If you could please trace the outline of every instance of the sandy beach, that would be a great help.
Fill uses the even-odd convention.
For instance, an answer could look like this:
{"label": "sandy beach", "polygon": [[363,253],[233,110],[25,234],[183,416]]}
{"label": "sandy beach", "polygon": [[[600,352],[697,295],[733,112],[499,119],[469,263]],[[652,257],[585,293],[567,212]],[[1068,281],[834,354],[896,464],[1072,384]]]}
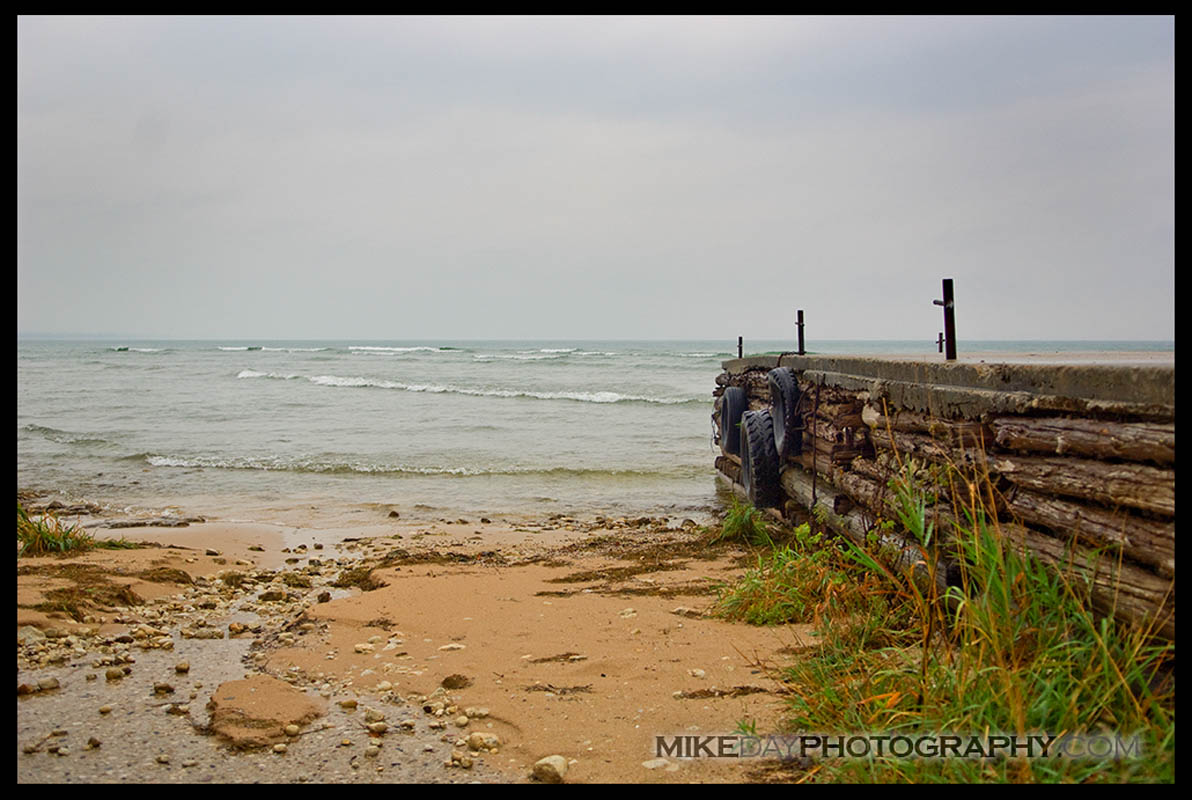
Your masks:
{"label": "sandy beach", "polygon": [[734,782],[798,777],[775,761],[657,758],[655,736],[733,734],[741,726],[777,732],[783,708],[778,670],[813,640],[808,626],[752,627],[711,616],[717,586],[739,574],[754,559],[745,547],[707,544],[707,534],[691,520],[625,517],[407,520],[376,510],[376,518],[317,528],[208,521],[177,527],[95,528],[96,536],[156,543],[137,550],[94,550],[79,556],[18,558],[18,782],[526,782],[541,759],[559,755],[567,782]]}

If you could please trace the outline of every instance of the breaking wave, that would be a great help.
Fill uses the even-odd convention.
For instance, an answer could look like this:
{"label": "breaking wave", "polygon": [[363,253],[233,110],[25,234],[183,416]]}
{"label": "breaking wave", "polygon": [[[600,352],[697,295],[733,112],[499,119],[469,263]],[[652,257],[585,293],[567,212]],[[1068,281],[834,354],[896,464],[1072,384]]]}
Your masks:
{"label": "breaking wave", "polygon": [[[537,391],[498,388],[490,389],[434,384],[412,384],[375,378],[319,375],[305,377],[307,381],[317,385],[338,388],[372,388],[436,394],[451,394],[480,397],[529,398],[545,400],[562,400],[603,404],[614,403],[644,403],[666,405],[710,402],[706,397],[660,397],[626,394],[610,391],[584,392],[560,391]],[[287,380],[304,377],[290,374],[268,373],[245,369],[238,374],[237,378],[267,378]]]}

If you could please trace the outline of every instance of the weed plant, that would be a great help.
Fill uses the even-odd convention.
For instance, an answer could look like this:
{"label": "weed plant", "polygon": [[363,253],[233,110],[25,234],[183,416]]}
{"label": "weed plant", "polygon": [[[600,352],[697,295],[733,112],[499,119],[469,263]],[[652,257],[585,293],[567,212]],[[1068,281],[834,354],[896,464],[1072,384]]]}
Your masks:
{"label": "weed plant", "polygon": [[[900,529],[922,548],[923,562],[931,570],[945,547],[959,566],[959,578],[943,593],[893,568],[875,542],[827,544],[803,526],[792,543],[765,553],[738,584],[721,591],[723,613],[758,624],[792,621],[817,621],[820,647],[781,676],[789,693],[789,730],[840,735],[868,733],[954,735],[1106,734],[1139,738],[1142,756],[1122,760],[1049,758],[988,760],[960,759],[915,760],[883,758],[825,760],[811,770],[811,780],[858,782],[1169,782],[1175,775],[1174,644],[1155,638],[1150,630],[1096,615],[1090,610],[1088,570],[1058,571],[1003,539],[991,509],[992,485],[964,479],[954,469],[943,476],[955,511],[944,524],[931,521],[929,508],[942,487],[922,487],[909,469],[890,484],[892,508]],[[968,494],[968,504],[958,505],[954,498]]]}
{"label": "weed plant", "polygon": [[737,541],[760,547],[773,547],[774,545],[769,526],[765,521],[762,512],[753,506],[734,499],[722,523],[720,531],[711,538],[713,544],[725,541]]}
{"label": "weed plant", "polygon": [[18,540],[18,556],[63,553],[90,549],[95,546],[95,539],[78,525],[65,525],[50,511],[39,517],[31,517],[18,502],[17,536]]}

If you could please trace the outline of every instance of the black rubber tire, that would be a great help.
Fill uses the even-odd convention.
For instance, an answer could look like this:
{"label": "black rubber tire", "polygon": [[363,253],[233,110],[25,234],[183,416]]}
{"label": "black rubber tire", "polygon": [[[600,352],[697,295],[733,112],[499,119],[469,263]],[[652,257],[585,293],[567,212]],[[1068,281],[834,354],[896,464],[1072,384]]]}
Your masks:
{"label": "black rubber tire", "polygon": [[800,398],[798,383],[792,370],[786,366],[769,371],[768,379],[771,395],[775,445],[778,454],[779,464],[783,464],[790,457],[800,455],[802,448],[802,438],[801,421],[797,412]]}
{"label": "black rubber tire", "polygon": [[780,489],[777,451],[774,444],[773,419],[769,409],[760,411],[747,411],[742,415],[741,432],[741,482],[750,503],[757,507],[774,506],[778,504]]}
{"label": "black rubber tire", "polygon": [[725,389],[721,399],[720,422],[720,444],[723,453],[727,455],[740,455],[740,423],[741,417],[748,407],[748,401],[744,389],[730,386]]}

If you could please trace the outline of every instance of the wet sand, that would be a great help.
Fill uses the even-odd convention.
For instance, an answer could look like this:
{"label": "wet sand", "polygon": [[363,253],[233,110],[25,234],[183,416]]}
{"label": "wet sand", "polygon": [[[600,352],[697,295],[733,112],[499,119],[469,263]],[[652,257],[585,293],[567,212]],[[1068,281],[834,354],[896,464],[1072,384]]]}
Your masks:
{"label": "wet sand", "polygon": [[[769,778],[773,767],[753,760],[657,760],[655,736],[733,734],[742,723],[767,733],[779,729],[783,707],[778,670],[814,641],[808,626],[752,627],[710,617],[718,585],[739,575],[752,556],[738,546],[709,546],[695,523],[664,519],[404,520],[378,514],[340,527],[311,528],[212,522],[171,529],[125,528],[98,535],[171,544],[170,548],[94,552],[70,559],[18,558],[18,686],[57,677],[60,686],[18,696],[18,782],[526,782],[537,760],[557,754],[569,762],[565,782],[735,782]],[[248,742],[216,719],[241,700],[207,702],[248,675],[270,676],[258,690],[269,707],[313,701],[319,714],[285,735],[283,720],[258,742]],[[144,604],[86,608],[83,623],[30,607],[71,581],[100,579],[144,598]],[[108,670],[127,668],[129,674],[109,680]],[[382,716],[383,733],[367,728]]]}

